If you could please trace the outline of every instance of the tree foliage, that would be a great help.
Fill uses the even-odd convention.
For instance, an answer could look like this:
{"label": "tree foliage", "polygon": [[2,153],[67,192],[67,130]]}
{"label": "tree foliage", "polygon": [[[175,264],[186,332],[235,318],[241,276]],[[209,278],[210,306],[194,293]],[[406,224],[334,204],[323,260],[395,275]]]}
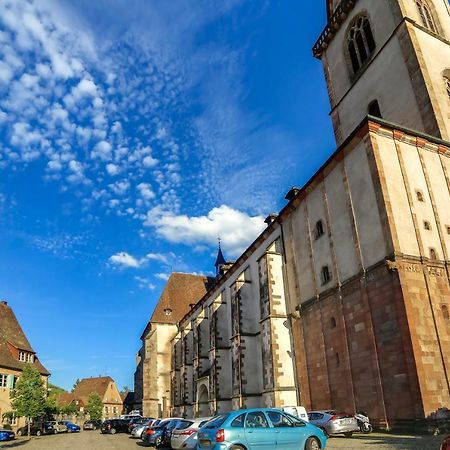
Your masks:
{"label": "tree foliage", "polygon": [[100,396],[96,393],[91,393],[88,399],[88,403],[86,407],[86,411],[90,414],[90,419],[95,420],[99,420],[102,418],[103,406],[102,400]]}
{"label": "tree foliage", "polygon": [[49,383],[48,388],[48,394],[51,396],[55,396],[63,393],[67,393],[68,392],[64,389],[51,383]]}
{"label": "tree foliage", "polygon": [[42,377],[33,365],[27,364],[18,380],[14,389],[12,389],[10,395],[12,408],[18,417],[25,417],[29,419],[36,419],[41,417],[45,414],[46,398],[46,389]]}
{"label": "tree foliage", "polygon": [[45,404],[45,414],[47,418],[51,418],[53,416],[59,414],[60,410],[55,397],[56,396],[52,395],[47,397]]}
{"label": "tree foliage", "polygon": [[60,410],[62,414],[69,416],[71,416],[77,413],[78,409],[77,405],[76,404],[72,402],[72,403],[65,405]]}
{"label": "tree foliage", "polygon": [[80,382],[80,380],[81,379],[77,378],[73,386],[72,392],[74,391],[77,386]]}

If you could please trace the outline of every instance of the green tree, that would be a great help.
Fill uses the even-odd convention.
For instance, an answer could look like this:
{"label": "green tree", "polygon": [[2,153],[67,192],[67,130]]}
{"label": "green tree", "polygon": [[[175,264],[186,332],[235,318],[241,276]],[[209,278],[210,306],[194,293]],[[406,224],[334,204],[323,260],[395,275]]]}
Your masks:
{"label": "green tree", "polygon": [[71,404],[65,405],[61,408],[61,413],[68,416],[73,416],[78,410],[77,406],[73,401]]}
{"label": "green tree", "polygon": [[95,420],[99,420],[102,418],[103,406],[102,400],[100,396],[96,393],[91,393],[89,396],[88,401],[88,405],[87,403],[86,409],[90,416],[90,419]]}
{"label": "green tree", "polygon": [[48,396],[45,403],[45,413],[46,417],[50,419],[53,416],[59,413],[60,412],[60,408],[58,406],[56,399],[56,397],[52,395],[53,396]]}
{"label": "green tree", "polygon": [[12,408],[18,417],[26,417],[28,422],[28,435],[30,435],[30,423],[31,419],[36,419],[41,417],[45,414],[46,400],[46,390],[42,377],[33,365],[27,364],[24,369],[21,376],[16,383],[15,388],[11,390],[10,395]]}
{"label": "green tree", "polygon": [[51,383],[49,383],[48,386],[48,395],[53,396],[51,395],[55,396],[63,393],[67,393],[67,391],[62,388]]}
{"label": "green tree", "polygon": [[80,382],[80,380],[78,377],[74,384],[72,389],[72,393]]}

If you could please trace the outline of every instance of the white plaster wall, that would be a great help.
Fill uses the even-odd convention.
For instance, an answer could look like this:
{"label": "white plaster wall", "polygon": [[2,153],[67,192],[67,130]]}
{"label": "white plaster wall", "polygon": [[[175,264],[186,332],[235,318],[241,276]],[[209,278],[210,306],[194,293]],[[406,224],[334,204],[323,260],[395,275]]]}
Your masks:
{"label": "white plaster wall", "polygon": [[336,268],[340,280],[345,280],[349,278],[360,270],[361,266],[359,254],[356,249],[353,237],[350,206],[350,200],[345,188],[342,170],[343,163],[341,163],[324,179],[328,200],[328,206],[333,232],[333,240],[337,261],[346,261],[346,264],[338,264]]}
{"label": "white plaster wall", "polygon": [[[362,256],[364,267],[367,268],[382,260],[389,252],[383,232],[373,183],[366,151],[366,145],[364,141],[361,141],[356,148],[345,157],[344,162],[347,172],[348,181],[353,203],[353,208]],[[345,259],[338,264],[346,264]]]}

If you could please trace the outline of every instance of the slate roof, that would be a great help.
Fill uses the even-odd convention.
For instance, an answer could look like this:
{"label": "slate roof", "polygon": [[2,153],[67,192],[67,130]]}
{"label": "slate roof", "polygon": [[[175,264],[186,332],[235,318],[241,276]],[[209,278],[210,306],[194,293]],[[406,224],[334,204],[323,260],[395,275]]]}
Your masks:
{"label": "slate roof", "polygon": [[[191,305],[197,303],[206,293],[216,280],[213,278],[191,274],[177,273],[172,273],[168,280],[150,320],[150,323],[155,323],[176,324],[191,309]],[[171,310],[171,315],[166,314],[166,310]]]}
{"label": "slate roof", "polygon": [[111,382],[114,383],[114,381],[111,377],[108,376],[104,377],[86,378],[79,381],[72,394],[75,399],[81,399],[86,405],[88,402],[88,398],[91,393],[97,393],[103,400],[107,391],[107,389]]}
{"label": "slate roof", "polygon": [[51,375],[39,360],[24,333],[14,313],[7,303],[3,301],[0,304],[0,367],[3,367],[15,370],[23,370],[26,365],[24,362],[20,362],[16,356],[11,351],[11,346],[16,349],[28,352],[34,354],[34,367],[43,375]]}

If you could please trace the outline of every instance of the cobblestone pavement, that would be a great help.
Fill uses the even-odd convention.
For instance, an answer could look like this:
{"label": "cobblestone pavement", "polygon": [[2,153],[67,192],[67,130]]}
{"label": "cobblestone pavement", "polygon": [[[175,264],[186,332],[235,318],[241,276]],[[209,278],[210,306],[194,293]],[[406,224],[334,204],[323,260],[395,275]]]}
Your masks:
{"label": "cobblestone pavement", "polygon": [[[26,438],[19,438],[14,441],[0,444],[0,449],[22,450],[139,450],[145,447],[139,446],[140,440],[135,440],[124,434],[110,435],[102,435],[97,431],[90,431],[77,434],[35,437],[30,440]],[[327,450],[439,450],[439,445],[443,438],[437,437],[388,436],[374,433],[374,434],[362,436],[356,435],[350,439],[346,439],[342,437],[334,437],[328,440]]]}

